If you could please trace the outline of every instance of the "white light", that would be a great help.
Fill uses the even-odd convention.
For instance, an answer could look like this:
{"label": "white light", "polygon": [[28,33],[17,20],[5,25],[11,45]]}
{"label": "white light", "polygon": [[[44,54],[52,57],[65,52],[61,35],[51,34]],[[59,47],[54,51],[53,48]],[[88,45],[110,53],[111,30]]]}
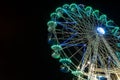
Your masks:
{"label": "white light", "polygon": [[89,64],[90,64],[90,61],[86,62]]}
{"label": "white light", "polygon": [[78,69],[80,69],[79,65],[77,68]]}
{"label": "white light", "polygon": [[105,32],[103,28],[99,27],[98,26],[97,31],[101,34],[105,34]]}

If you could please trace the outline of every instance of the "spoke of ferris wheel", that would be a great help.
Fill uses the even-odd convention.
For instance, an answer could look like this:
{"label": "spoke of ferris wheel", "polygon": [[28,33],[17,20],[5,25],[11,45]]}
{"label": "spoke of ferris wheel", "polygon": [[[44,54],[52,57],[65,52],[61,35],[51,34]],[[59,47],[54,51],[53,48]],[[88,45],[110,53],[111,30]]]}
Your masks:
{"label": "spoke of ferris wheel", "polygon": [[93,62],[94,64],[97,59],[97,55],[98,51],[99,40],[98,42],[99,38],[97,34],[96,37],[96,39],[94,43],[93,42],[94,47],[93,45],[93,52],[94,50],[93,55],[93,60],[94,58]]}
{"label": "spoke of ferris wheel", "polygon": [[[80,60],[78,60],[73,56],[79,53],[80,50],[81,52],[82,47],[78,49],[77,50],[77,51],[68,58],[74,58],[78,63],[79,61]],[[78,68],[78,66],[74,64],[73,63],[74,66],[72,67]],[[81,55],[81,54],[80,53],[80,55]],[[81,63],[82,62],[80,62],[80,63]]]}
{"label": "spoke of ferris wheel", "polygon": [[118,47],[115,46],[117,45],[113,45],[116,43],[109,42],[109,43],[115,52],[116,50],[117,52]]}
{"label": "spoke of ferris wheel", "polygon": [[[74,38],[77,34],[78,33],[75,33],[73,34],[68,38],[65,40],[63,40],[65,41],[61,43],[61,45],[67,43],[69,40],[69,43],[71,39],[73,42],[72,38],[73,40]],[[81,39],[77,39],[77,42],[79,40]],[[75,43],[76,40],[74,41]],[[58,39],[59,39],[59,38],[58,37]]]}
{"label": "spoke of ferris wheel", "polygon": [[118,51],[116,50],[120,48],[116,45],[114,44],[116,43],[113,43],[109,42],[109,43],[113,49],[114,51]]}
{"label": "spoke of ferris wheel", "polygon": [[85,30],[88,32],[76,32],[78,31],[74,32],[63,31],[59,30],[59,32],[58,29],[56,29],[56,33],[62,35],[66,36],[64,35],[68,36],[71,35],[75,33],[79,34],[75,36],[80,36],[87,35],[89,31],[90,32],[93,32],[89,30]]}
{"label": "spoke of ferris wheel", "polygon": [[[110,69],[105,69],[105,68],[107,68],[106,64],[104,63],[106,59],[104,61],[103,58],[104,58],[104,55],[101,52],[100,55],[98,54],[99,56],[98,57],[102,64],[103,63],[104,67],[102,71],[104,72],[104,71],[107,70],[106,72],[108,71],[108,72],[110,72],[110,69],[114,69],[114,71],[117,71],[114,69],[115,66],[112,63],[114,62],[111,60],[111,66]],[[102,55],[100,56],[100,55]],[[101,57],[102,56],[102,58]],[[107,52],[106,52],[107,53]],[[105,69],[105,70],[104,69]]]}
{"label": "spoke of ferris wheel", "polygon": [[[67,38],[67,37],[70,37],[70,35],[75,34],[75,33],[69,32],[68,34],[65,30],[64,33],[61,33],[61,32],[56,32],[59,35],[60,33],[61,37],[64,37]],[[79,33],[79,32],[76,32],[78,34],[76,36],[74,39],[76,38],[76,39],[79,39],[79,38],[76,38],[76,37],[79,37],[83,39],[83,38],[88,38],[86,36],[88,33]],[[93,35],[96,35],[94,34],[92,35],[93,38]]]}
{"label": "spoke of ferris wheel", "polygon": [[[70,35],[66,35],[62,37],[67,38],[70,38],[71,36],[71,39],[68,41],[73,40],[74,40],[76,41],[85,39],[87,37],[85,35],[81,36],[83,35],[78,35],[78,33],[74,33]],[[72,37],[72,36],[73,36],[74,37]],[[64,40],[65,40],[65,39],[64,38]],[[66,39],[66,40],[67,40],[68,39]],[[77,40],[75,40],[75,39],[76,39]]]}
{"label": "spoke of ferris wheel", "polygon": [[[84,31],[89,30],[89,27],[90,27],[89,25],[91,24],[86,25],[88,24],[85,24],[85,22],[80,23],[80,21],[78,25],[77,23],[76,26],[72,27],[75,29],[81,32],[86,32]],[[89,26],[88,28],[87,26]]]}
{"label": "spoke of ferris wheel", "polygon": [[93,48],[93,56],[92,61],[90,66],[88,75],[88,79],[91,79],[91,76],[94,75],[93,72],[95,68],[95,63],[97,62],[97,58],[98,48],[99,40],[98,42],[99,39],[98,38],[100,37],[96,36],[96,40],[95,40],[93,44],[92,42]]}
{"label": "spoke of ferris wheel", "polygon": [[[68,11],[64,9],[63,9],[65,13],[65,15],[66,13],[68,17],[73,21],[77,23],[75,19],[74,20],[73,16],[70,16],[72,15],[68,12],[70,11]],[[62,16],[62,18],[66,19],[65,18],[67,17]]]}
{"label": "spoke of ferris wheel", "polygon": [[77,26],[80,26],[78,30],[81,31],[86,32],[84,31],[91,30],[92,26],[91,25],[93,24],[89,23],[85,23],[87,22],[83,20],[82,22],[80,21],[79,20],[79,25]]}
{"label": "spoke of ferris wheel", "polygon": [[108,43],[104,38],[105,37],[101,37],[103,41],[109,52],[112,57],[117,64],[117,65],[120,69],[120,63],[117,57],[116,56]]}
{"label": "spoke of ferris wheel", "polygon": [[[84,38],[79,38],[81,39],[75,38],[74,38],[72,39],[68,42],[67,43],[67,44],[71,44],[75,43],[76,44],[80,44],[75,42],[81,41],[82,42],[80,43],[85,42],[81,40],[84,40]],[[63,40],[63,41],[68,39],[68,37],[64,37],[62,38],[57,38],[58,40]],[[52,38],[52,39],[56,39],[56,38]]]}
{"label": "spoke of ferris wheel", "polygon": [[[85,25],[89,23],[86,23],[86,24],[83,22],[80,23],[85,24],[83,25],[77,23],[76,21],[74,22],[72,21],[71,23],[73,23],[75,24],[71,24],[73,25],[71,27],[76,30],[81,31],[81,29],[84,33],[84,29],[86,26],[84,26]],[[82,26],[84,27],[83,28],[79,27],[76,27],[76,25],[81,26]],[[64,16],[63,19],[67,22],[66,18]],[[65,26],[66,25],[67,27],[67,24],[61,24]],[[70,25],[70,21],[69,23]]]}
{"label": "spoke of ferris wheel", "polygon": [[66,14],[67,14],[69,18],[73,20],[73,21],[77,23],[76,21],[70,14],[67,10],[63,9]]}
{"label": "spoke of ferris wheel", "polygon": [[[55,31],[53,32],[55,33],[53,33],[56,39],[58,44],[60,44]],[[61,50],[65,57],[68,57],[64,51],[62,50]]]}
{"label": "spoke of ferris wheel", "polygon": [[118,79],[119,80],[120,80],[120,76],[116,73],[115,73]]}
{"label": "spoke of ferris wheel", "polygon": [[[86,28],[86,26],[84,26],[87,24],[89,24],[87,26],[89,26],[88,29],[89,27],[90,29],[90,25],[92,27],[90,24],[86,23],[86,24],[83,22],[81,23],[84,24],[84,25],[81,25],[81,24],[77,26],[81,26],[79,27],[74,26],[76,25],[75,22],[69,22],[65,21],[67,22],[56,22],[60,25],[61,25],[66,29],[68,29],[72,31],[72,32],[76,32],[77,31],[75,30],[84,32],[87,31],[88,32]],[[67,23],[72,24],[74,25],[71,26],[70,24],[68,27]],[[66,24],[65,25],[65,23],[66,23]]]}
{"label": "spoke of ferris wheel", "polygon": [[78,33],[75,33],[73,34],[66,40],[62,43],[60,44],[63,44],[75,37],[77,34]]}
{"label": "spoke of ferris wheel", "polygon": [[[92,24],[96,24],[95,18],[93,16],[92,18],[88,17],[86,20],[86,18],[82,20],[86,23],[83,24],[91,25],[91,23],[89,22],[92,22]],[[92,27],[93,26],[91,26],[91,27]]]}
{"label": "spoke of ferris wheel", "polygon": [[[109,55],[105,53],[108,53],[107,49],[104,47],[103,43],[100,43],[99,45],[99,49],[98,54],[99,52],[98,56],[99,55],[98,57],[103,57],[101,58],[103,61],[104,62],[105,62],[108,55],[109,57]],[[105,65],[104,64],[104,66],[105,66]],[[102,62],[102,61],[101,61],[101,62]]]}
{"label": "spoke of ferris wheel", "polygon": [[65,29],[69,29],[74,32],[77,31],[84,32],[86,30],[84,30],[85,26],[83,26],[84,28],[81,28],[82,25],[79,26],[81,27],[76,26],[76,24],[71,26],[72,25],[66,25],[68,24],[64,25],[66,24],[61,24]]}
{"label": "spoke of ferris wheel", "polygon": [[94,74],[93,75],[94,66],[93,62],[90,66],[88,74],[88,80],[91,80],[91,78]]}
{"label": "spoke of ferris wheel", "polygon": [[82,48],[83,47],[79,48],[75,53],[72,53],[74,54],[69,57],[71,58],[79,52]]}
{"label": "spoke of ferris wheel", "polygon": [[100,55],[101,54],[98,54],[98,58],[100,62],[102,64],[102,68],[104,65],[106,68],[106,66],[103,60]]}
{"label": "spoke of ferris wheel", "polygon": [[[82,64],[82,61],[77,59],[75,56],[75,55],[79,56],[82,56],[81,52],[82,53],[83,53],[82,50],[78,51],[77,53],[75,52],[72,57],[78,60],[77,61],[76,63],[78,63],[77,65],[77,70],[78,68],[79,70],[80,66],[78,66],[79,63],[80,65]],[[74,46],[75,50],[77,51],[79,48]],[[80,47],[81,49],[85,46],[81,46],[83,47]],[[75,53],[76,53],[77,54],[75,54]]]}
{"label": "spoke of ferris wheel", "polygon": [[53,34],[57,42],[58,44],[59,42],[57,36],[55,31],[54,30]]}
{"label": "spoke of ferris wheel", "polygon": [[[102,55],[102,53],[104,53],[104,55],[106,55],[106,58],[107,58],[107,56],[110,56],[112,58],[112,56],[108,54],[109,52],[107,48],[107,47],[105,47],[106,46],[103,42],[103,41],[101,41],[102,43],[100,44],[99,49],[101,51],[101,55]],[[114,60],[111,61],[114,62]],[[107,54],[106,54],[107,53]],[[105,57],[105,56],[104,56]]]}
{"label": "spoke of ferris wheel", "polygon": [[83,46],[84,41],[83,43],[83,41],[79,42],[77,42],[81,40],[75,40],[77,41],[72,40],[72,41],[67,42],[63,44],[60,44],[61,46],[68,47],[76,46],[80,47],[78,46]]}
{"label": "spoke of ferris wheel", "polygon": [[[104,65],[105,67],[103,68],[101,67],[102,70],[101,72],[105,72],[106,75],[106,74],[111,72],[106,69],[106,66],[103,60],[102,60],[101,56],[99,56],[100,61],[101,61],[102,65]],[[97,67],[95,71],[97,71],[98,68]],[[100,72],[100,71],[99,72]]]}
{"label": "spoke of ferris wheel", "polygon": [[[74,46],[80,46],[86,41],[81,41],[81,39],[77,40],[74,41],[74,39],[70,41],[60,45],[65,46],[71,46],[69,45]],[[82,40],[83,40],[83,39],[82,38]],[[79,43],[79,41],[80,41],[80,42]]]}
{"label": "spoke of ferris wheel", "polygon": [[[59,29],[56,29],[57,34],[64,34],[69,35],[73,34],[73,32],[62,31],[62,33],[61,33],[61,29],[57,30]],[[84,35],[89,33],[78,33],[78,35]],[[58,31],[60,32],[57,32]],[[91,32],[92,32],[92,31],[91,30]]]}
{"label": "spoke of ferris wheel", "polygon": [[[80,43],[76,44],[73,44],[74,48],[75,46],[75,45],[79,47],[80,46],[82,47],[78,49],[76,49],[77,51],[75,53],[74,52],[70,58],[72,57],[80,51],[78,50],[82,50],[80,49],[86,44]],[[68,46],[66,47],[67,48],[72,46]],[[64,48],[64,49],[65,49],[65,48]]]}
{"label": "spoke of ferris wheel", "polygon": [[92,30],[93,24],[90,23],[88,19],[84,20],[84,18],[82,22],[80,21],[83,25],[81,26],[86,27],[86,25],[88,30]]}
{"label": "spoke of ferris wheel", "polygon": [[[85,67],[86,62],[87,63],[89,55],[90,55],[91,51],[91,46],[90,48],[91,44],[88,44],[86,51],[84,54],[86,54],[83,59],[84,61],[84,62],[81,68],[81,71],[83,71]],[[81,62],[77,65],[80,66]]]}
{"label": "spoke of ferris wheel", "polygon": [[68,28],[71,32],[75,32],[77,31],[71,28],[66,25],[65,25],[61,22],[57,22],[57,24],[62,26],[63,28],[67,30]]}
{"label": "spoke of ferris wheel", "polygon": [[[80,37],[80,39],[74,40],[74,39],[71,41],[67,42],[68,40],[69,39],[69,40],[73,38],[74,37],[70,38],[72,37],[69,38],[66,40],[62,43],[60,44],[63,44],[64,42],[64,46],[66,42],[66,44],[71,44],[72,43],[73,44],[74,42],[75,45],[80,44],[83,42],[76,43],[76,41],[84,40]],[[90,36],[89,39],[93,37],[92,36],[96,35],[94,34]]]}

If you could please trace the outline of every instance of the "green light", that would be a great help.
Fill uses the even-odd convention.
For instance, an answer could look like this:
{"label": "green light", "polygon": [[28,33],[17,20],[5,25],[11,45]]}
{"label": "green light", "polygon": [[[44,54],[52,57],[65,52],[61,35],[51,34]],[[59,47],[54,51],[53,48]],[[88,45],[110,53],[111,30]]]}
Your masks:
{"label": "green light", "polygon": [[114,21],[112,20],[110,20],[106,22],[106,27],[114,27]]}
{"label": "green light", "polygon": [[92,15],[95,16],[95,17],[98,21],[99,17],[99,10],[94,10],[96,11],[93,11]]}
{"label": "green light", "polygon": [[73,3],[71,4],[70,5],[71,10],[72,8],[76,8],[77,6],[77,4]]}
{"label": "green light", "polygon": [[57,51],[62,50],[62,47],[59,45],[52,45],[51,48],[52,50]]}
{"label": "green light", "polygon": [[117,43],[117,46],[120,47],[120,43]]}
{"label": "green light", "polygon": [[89,16],[90,16],[93,10],[92,7],[88,6],[85,8],[85,11],[88,17]]}
{"label": "green light", "polygon": [[69,4],[64,4],[63,7],[64,8],[66,9],[69,8]]}
{"label": "green light", "polygon": [[68,64],[73,62],[71,60],[67,58],[62,58],[64,59],[60,59],[59,62]]}
{"label": "green light", "polygon": [[119,29],[119,27],[114,27],[114,29],[112,31],[113,35],[116,36],[117,36],[117,33]]}
{"label": "green light", "polygon": [[83,74],[83,72],[81,71],[76,70],[78,71],[72,71],[72,74],[76,76],[84,75]]}
{"label": "green light", "polygon": [[50,16],[52,18],[56,18],[56,19],[60,18],[59,14],[55,13],[51,13]]}
{"label": "green light", "polygon": [[56,52],[54,52],[51,56],[56,59],[59,59],[60,58],[60,54]]}
{"label": "green light", "polygon": [[100,16],[99,20],[100,20],[104,23],[108,22],[107,21],[107,16],[104,14]]}
{"label": "green light", "polygon": [[48,27],[53,27],[54,29],[57,25],[58,24],[54,21],[49,21],[47,24]]}

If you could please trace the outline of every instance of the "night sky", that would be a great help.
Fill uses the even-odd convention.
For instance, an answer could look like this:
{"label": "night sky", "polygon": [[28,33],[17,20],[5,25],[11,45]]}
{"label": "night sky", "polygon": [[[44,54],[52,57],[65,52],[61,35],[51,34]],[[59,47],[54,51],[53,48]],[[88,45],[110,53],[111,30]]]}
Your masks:
{"label": "night sky", "polygon": [[0,51],[0,80],[30,80],[28,79],[37,80],[71,80],[72,76],[71,75],[60,72],[59,67],[60,65],[57,60],[53,59],[51,56],[51,51],[48,44],[47,43],[47,28],[46,24],[49,19],[50,21],[50,13],[54,11],[57,7],[61,6],[66,3],[70,4],[74,2],[80,4],[88,5],[94,7],[92,8],[98,9],[103,13],[107,14],[109,18],[114,20],[118,26],[119,24],[120,26],[120,6],[119,2],[115,2],[118,0],[70,0],[51,0],[27,1],[23,1],[19,0],[21,1],[8,1],[10,2],[4,1],[0,2]]}

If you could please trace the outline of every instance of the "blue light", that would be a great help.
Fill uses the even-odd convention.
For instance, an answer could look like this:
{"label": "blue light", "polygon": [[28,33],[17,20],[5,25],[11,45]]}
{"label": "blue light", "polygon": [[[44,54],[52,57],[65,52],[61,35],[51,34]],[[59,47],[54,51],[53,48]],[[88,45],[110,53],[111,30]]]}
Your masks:
{"label": "blue light", "polygon": [[105,30],[103,28],[99,27],[98,26],[97,31],[101,34],[105,34]]}
{"label": "blue light", "polygon": [[100,80],[107,80],[107,78],[103,76],[98,76],[97,79]]}

